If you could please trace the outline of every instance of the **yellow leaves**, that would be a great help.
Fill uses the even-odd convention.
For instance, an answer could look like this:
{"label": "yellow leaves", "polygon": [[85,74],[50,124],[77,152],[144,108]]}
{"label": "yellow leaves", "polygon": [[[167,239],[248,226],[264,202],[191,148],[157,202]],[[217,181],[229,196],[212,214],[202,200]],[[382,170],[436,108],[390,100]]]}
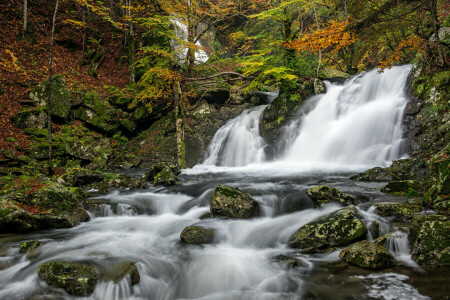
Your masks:
{"label": "yellow leaves", "polygon": [[414,34],[413,36],[405,40],[401,41],[393,53],[389,57],[384,60],[380,61],[378,66],[380,74],[386,68],[391,69],[393,64],[398,61],[399,61],[401,57],[404,50],[416,51],[420,53],[422,52],[425,45],[425,40]]}
{"label": "yellow leaves", "polygon": [[85,23],[80,21],[69,19],[65,20],[64,19],[63,23],[72,25],[78,28],[83,28],[87,25]]}
{"label": "yellow leaves", "polygon": [[22,72],[22,69],[19,64],[19,61],[12,51],[8,49],[4,50],[5,54],[6,52],[6,58],[0,57],[0,66],[5,70],[10,73],[18,72]]}
{"label": "yellow leaves", "polygon": [[327,27],[317,30],[315,32],[303,35],[299,39],[286,44],[285,46],[297,50],[297,52],[306,51],[310,51],[317,53],[321,50],[331,48],[331,52],[332,54],[336,53],[343,48],[354,44],[356,40],[355,33],[347,30],[349,22],[348,18],[342,22],[333,20]]}

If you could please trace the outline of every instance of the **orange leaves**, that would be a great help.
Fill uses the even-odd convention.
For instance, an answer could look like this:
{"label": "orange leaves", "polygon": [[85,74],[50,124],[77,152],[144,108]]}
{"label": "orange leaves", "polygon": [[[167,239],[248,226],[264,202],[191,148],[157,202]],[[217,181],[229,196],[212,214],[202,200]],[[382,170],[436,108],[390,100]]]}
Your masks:
{"label": "orange leaves", "polygon": [[393,53],[389,57],[384,60],[380,61],[378,67],[380,69],[379,72],[382,73],[385,68],[391,69],[394,63],[400,60],[403,51],[406,50],[422,52],[425,45],[425,40],[414,34],[413,36],[405,40],[401,41]]}
{"label": "orange leaves", "polygon": [[354,32],[348,31],[347,28],[349,22],[348,18],[342,22],[337,21],[333,21],[326,27],[304,35],[297,40],[285,44],[285,46],[297,50],[297,52],[306,51],[311,51],[316,53],[322,50],[331,48],[331,54],[337,53],[342,48],[352,45],[356,40]]}

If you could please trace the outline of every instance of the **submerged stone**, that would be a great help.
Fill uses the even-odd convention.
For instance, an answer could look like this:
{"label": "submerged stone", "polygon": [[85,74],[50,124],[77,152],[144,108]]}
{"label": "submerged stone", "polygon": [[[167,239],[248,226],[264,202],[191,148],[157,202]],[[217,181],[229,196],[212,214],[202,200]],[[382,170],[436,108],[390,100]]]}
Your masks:
{"label": "submerged stone", "polygon": [[183,229],[183,230],[180,236],[181,241],[185,243],[198,245],[205,244],[209,244],[213,242],[214,238],[214,233],[215,233],[213,229],[209,229],[199,226],[188,226]]}
{"label": "submerged stone", "polygon": [[303,253],[322,253],[330,251],[337,247],[344,246],[363,239],[367,231],[367,229],[360,219],[362,218],[359,214],[354,206],[349,206],[349,207],[339,210],[324,216],[301,227],[292,235],[289,241],[289,245],[294,248],[301,248]]}
{"label": "submerged stone", "polygon": [[311,188],[306,191],[307,195],[319,206],[322,206],[328,203],[333,202],[337,202],[345,206],[355,204],[357,201],[356,197],[343,193],[336,189],[328,186],[322,185],[323,186],[318,186]]}
{"label": "submerged stone", "polygon": [[303,265],[304,264],[300,260],[293,257],[282,254],[279,255],[275,257],[275,259],[277,262],[283,265],[289,269],[292,269],[298,267],[302,267]]}
{"label": "submerged stone", "polygon": [[379,270],[391,267],[394,265],[394,258],[390,252],[386,248],[375,243],[369,242],[364,240],[351,245],[340,252],[339,257],[343,260],[351,264],[356,265],[362,268]]}
{"label": "submerged stone", "polygon": [[246,219],[251,218],[255,216],[259,213],[259,204],[248,194],[236,188],[224,185],[220,185],[216,187],[212,200],[210,208],[212,213],[216,215],[233,218]]}
{"label": "submerged stone", "polygon": [[450,267],[450,221],[424,221],[421,226],[416,240],[412,249],[412,259],[416,261],[419,264],[434,267]]}
{"label": "submerged stone", "polygon": [[93,292],[99,278],[99,273],[95,268],[89,265],[79,263],[67,262],[49,262],[40,266],[37,270],[39,278],[48,284],[55,287],[64,289],[69,294],[75,296],[90,296]]}

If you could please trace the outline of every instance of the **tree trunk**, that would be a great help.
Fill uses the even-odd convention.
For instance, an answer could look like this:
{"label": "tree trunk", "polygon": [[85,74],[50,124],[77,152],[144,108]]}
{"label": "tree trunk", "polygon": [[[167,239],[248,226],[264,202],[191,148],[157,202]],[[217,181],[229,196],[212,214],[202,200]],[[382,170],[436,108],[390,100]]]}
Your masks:
{"label": "tree trunk", "polygon": [[188,0],[187,18],[188,40],[189,45],[188,48],[186,60],[187,60],[187,68],[188,68],[187,72],[189,77],[193,77],[193,70],[195,63],[195,50],[192,45],[195,45],[195,26],[193,21],[192,10],[192,5],[191,0]]}
{"label": "tree trunk", "polygon": [[444,66],[446,65],[446,61],[444,57],[443,51],[439,36],[439,27],[440,27],[438,18],[437,13],[437,1],[435,0],[431,0],[430,3],[430,9],[432,16],[432,18],[434,33],[436,41],[436,45],[438,54],[438,58],[440,66]]}
{"label": "tree trunk", "polygon": [[181,91],[180,82],[177,82],[174,89],[175,93],[175,104],[176,126],[177,152],[177,162],[180,168],[186,168],[185,146],[184,115],[183,107],[182,102],[182,95]]}
{"label": "tree trunk", "polygon": [[51,98],[52,92],[52,78],[53,74],[52,70],[53,54],[54,42],[54,38],[56,23],[56,18],[59,4],[59,0],[56,0],[55,8],[53,16],[52,30],[51,35],[50,48],[49,67],[48,65],[49,72],[47,88],[47,111],[48,141],[49,145],[48,154],[48,161],[49,165],[48,167],[49,175],[53,175],[52,168],[52,160],[53,156],[52,143],[52,116],[51,118],[52,104]]}
{"label": "tree trunk", "polygon": [[28,7],[28,0],[24,0],[23,16],[23,20],[22,35],[24,39],[27,29],[27,21],[28,13],[27,15]]}
{"label": "tree trunk", "polygon": [[[319,30],[318,17],[316,8],[316,4],[315,0],[313,0],[313,4],[315,19],[317,30]],[[316,77],[318,78],[319,76],[320,68],[321,66],[322,52],[323,51],[319,50],[319,60],[317,68]]]}

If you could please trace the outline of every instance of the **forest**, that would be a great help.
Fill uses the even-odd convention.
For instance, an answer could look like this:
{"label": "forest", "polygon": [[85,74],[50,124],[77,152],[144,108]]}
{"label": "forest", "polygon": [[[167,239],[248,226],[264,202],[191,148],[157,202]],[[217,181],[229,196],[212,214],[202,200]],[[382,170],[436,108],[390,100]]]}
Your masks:
{"label": "forest", "polygon": [[448,299],[447,272],[450,267],[449,170],[450,2],[443,0],[62,0],[2,0],[0,12],[0,299],[230,299]]}

